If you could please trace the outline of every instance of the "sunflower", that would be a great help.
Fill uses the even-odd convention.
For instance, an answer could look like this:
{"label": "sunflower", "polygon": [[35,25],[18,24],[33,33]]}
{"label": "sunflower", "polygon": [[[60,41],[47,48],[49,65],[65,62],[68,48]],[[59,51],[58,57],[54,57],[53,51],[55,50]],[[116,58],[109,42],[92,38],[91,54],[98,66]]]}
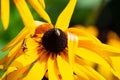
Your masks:
{"label": "sunflower", "polygon": [[[2,80],[47,80],[45,79],[54,80],[105,80],[105,78],[97,72],[94,68],[89,65],[89,62],[95,63],[101,65],[111,71],[116,77],[120,78],[120,75],[116,73],[116,72],[112,66],[112,63],[110,57],[113,56],[119,56],[120,54],[120,53],[119,49],[117,49],[111,46],[104,44],[101,43],[97,38],[82,30],[78,28],[68,28],[71,17],[75,7],[77,1],[75,0],[70,0],[69,2],[63,11],[58,17],[55,25],[52,24],[50,19],[48,15],[45,11],[45,7],[41,4],[40,5],[38,0],[28,0],[35,10],[39,13],[41,17],[47,21],[48,22],[37,21],[31,23],[28,21],[23,23],[27,25],[23,28],[23,29],[7,46],[3,48],[3,51],[10,50],[10,51],[1,61],[0,59],[0,64],[1,68],[0,71],[4,71],[4,73],[1,77]],[[25,5],[21,2],[25,0],[14,0],[16,4],[17,7],[22,15],[23,21],[29,20],[23,9]],[[28,25],[33,25],[31,24],[34,23],[34,26],[30,26]],[[28,15],[31,16],[33,15]]]}

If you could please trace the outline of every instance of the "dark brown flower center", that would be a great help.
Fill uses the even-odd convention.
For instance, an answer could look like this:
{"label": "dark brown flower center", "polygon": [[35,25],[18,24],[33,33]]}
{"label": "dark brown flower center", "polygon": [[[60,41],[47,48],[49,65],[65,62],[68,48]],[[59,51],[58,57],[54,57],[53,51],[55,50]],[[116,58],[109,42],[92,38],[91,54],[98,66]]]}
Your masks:
{"label": "dark brown flower center", "polygon": [[61,30],[57,28],[53,28],[45,32],[42,38],[42,44],[45,48],[47,51],[53,52],[57,53],[63,51],[65,48],[67,44],[67,38],[64,32]]}

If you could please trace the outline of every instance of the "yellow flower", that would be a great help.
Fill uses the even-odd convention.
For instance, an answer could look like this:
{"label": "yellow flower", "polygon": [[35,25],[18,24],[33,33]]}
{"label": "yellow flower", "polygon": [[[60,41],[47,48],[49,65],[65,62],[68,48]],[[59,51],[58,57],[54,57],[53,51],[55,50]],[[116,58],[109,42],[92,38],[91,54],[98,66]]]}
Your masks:
{"label": "yellow flower", "polygon": [[[120,39],[118,35],[114,32],[113,31],[109,31],[108,33],[109,34],[105,33],[106,34],[108,35],[104,36],[105,38],[106,36],[107,41],[106,39],[106,44],[119,48],[120,48]],[[112,72],[105,67],[101,66],[102,65],[97,65],[96,70],[108,80],[120,80],[118,78],[114,76]],[[73,27],[76,27],[85,31],[95,36],[98,36],[98,31],[96,27],[92,26],[87,26],[87,27],[79,25],[77,25]],[[113,56],[115,57],[110,57],[112,62],[112,64],[117,73],[120,74],[120,63],[119,65],[120,60],[120,56]],[[95,64],[90,65],[94,67]],[[100,36],[102,37],[104,37],[102,36]]]}
{"label": "yellow flower", "polygon": [[[0,61],[1,67],[2,65],[1,70],[6,70],[4,74],[2,75],[1,79],[4,80],[41,80],[45,78],[47,78],[50,80],[105,80],[105,78],[101,75],[93,68],[87,63],[90,62],[98,64],[99,64],[111,71],[116,77],[120,78],[120,74],[119,76],[112,67],[112,63],[110,57],[113,56],[119,56],[120,54],[120,53],[119,49],[103,44],[96,38],[88,33],[78,28],[68,28],[70,20],[76,4],[76,0],[70,0],[66,7],[63,11],[59,16],[54,27],[54,24],[53,26],[49,17],[45,11],[45,7],[42,5],[40,5],[38,0],[28,0],[30,3],[40,15],[43,19],[44,19],[49,23],[38,21],[32,22],[29,22],[28,16],[25,16],[27,12],[25,12],[23,8],[24,8],[25,4],[20,4],[25,0],[14,0],[19,11],[22,16],[23,20],[26,25],[23,29],[17,36],[17,37],[12,40],[3,50],[4,51],[10,49],[10,52],[1,60]],[[35,26],[30,26],[35,23]]]}
{"label": "yellow flower", "polygon": [[[3,25],[4,29],[6,30],[8,28],[10,13],[10,0],[0,0],[1,6],[1,10],[0,8],[1,12],[1,18]],[[18,4],[19,6],[22,4],[25,6],[21,6],[23,9],[23,11],[27,11],[25,12],[24,12],[21,14],[22,18],[24,14],[27,14],[26,18],[29,19],[30,19],[31,24],[31,26],[34,20],[32,19],[34,18],[28,15],[32,15],[31,14],[28,8],[26,2],[25,4],[25,0],[14,0],[15,4]],[[23,17],[23,22],[25,23],[29,21],[27,19],[26,21]],[[27,25],[25,24],[25,26],[29,26]],[[40,0],[40,1],[41,1],[42,0]],[[19,4],[19,3],[20,3],[21,4]],[[29,16],[29,17],[28,18],[28,16]]]}
{"label": "yellow flower", "polygon": [[[114,32],[113,31],[109,31],[107,37],[106,35],[107,39],[106,45],[107,44],[113,46],[119,49],[120,49],[120,39],[118,35]],[[106,71],[106,69],[101,66],[98,67],[99,72],[109,80],[120,80],[118,79],[114,76],[113,75],[110,71]],[[111,57],[112,63],[114,68],[119,75],[120,75],[120,67],[119,69],[120,65],[119,63],[120,61],[120,56],[114,56],[116,57]],[[105,71],[105,72],[104,73],[104,71]]]}
{"label": "yellow flower", "polygon": [[[29,9],[25,1],[26,0],[13,0],[15,4],[18,9],[18,11],[19,11],[22,18],[25,26],[27,27],[28,26],[30,27],[33,26],[31,27],[35,26],[33,16],[32,18],[32,14],[31,14]],[[0,13],[1,11],[1,16],[0,14],[1,18],[3,25],[4,29],[7,29],[8,28],[10,13],[10,0],[0,0],[1,6],[0,11],[1,9]],[[42,8],[45,8],[45,5],[44,0],[38,0],[40,5],[41,5]],[[25,23],[29,23],[30,21],[31,25]],[[23,17],[26,16],[26,18]],[[22,8],[22,13],[21,11]]]}

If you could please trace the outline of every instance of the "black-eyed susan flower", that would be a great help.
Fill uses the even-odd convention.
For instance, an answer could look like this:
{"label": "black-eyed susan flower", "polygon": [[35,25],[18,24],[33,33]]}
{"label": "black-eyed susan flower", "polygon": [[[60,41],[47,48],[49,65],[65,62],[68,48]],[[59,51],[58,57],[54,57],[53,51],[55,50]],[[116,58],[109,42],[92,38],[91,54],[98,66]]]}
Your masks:
{"label": "black-eyed susan flower", "polygon": [[[4,74],[1,77],[2,80],[42,80],[46,79],[53,80],[105,80],[105,78],[101,75],[93,68],[89,65],[89,62],[99,64],[111,71],[116,77],[120,78],[120,75],[116,73],[116,72],[112,66],[112,62],[111,61],[110,56],[119,56],[120,54],[120,53],[119,49],[106,45],[101,43],[98,39],[84,31],[78,28],[68,28],[70,20],[71,17],[76,4],[76,0],[70,0],[66,7],[63,11],[59,16],[57,20],[55,25],[52,25],[51,21],[48,15],[45,11],[43,5],[37,4],[40,2],[37,0],[28,0],[30,3],[40,15],[41,17],[47,21],[48,22],[35,21],[35,26],[28,26],[32,24],[33,23],[27,22],[24,23],[27,25],[27,27],[24,27],[22,31],[17,35],[17,37],[12,40],[3,50],[4,51],[10,49],[10,52],[1,60],[0,61],[1,71],[6,70]],[[23,14],[22,12],[24,12],[22,5],[24,6],[25,5],[17,2],[22,1],[24,0],[15,0],[17,4],[16,4],[21,14]],[[25,14],[22,18],[26,18]],[[28,28],[32,28],[34,30],[32,30]]]}
{"label": "black-eyed susan flower", "polygon": [[[9,24],[10,12],[10,0],[0,0],[1,5],[0,9],[1,15],[0,14],[2,22],[4,29],[7,29]],[[25,8],[22,10],[26,10],[26,12],[24,13],[23,11],[23,14],[27,13],[26,14],[30,15],[30,13],[30,12],[25,2],[25,0],[17,0],[19,1],[15,0],[14,0],[16,5],[16,3],[20,4],[19,3],[24,4],[24,6],[21,6]],[[30,19],[31,17],[31,19],[29,20],[34,20],[32,18],[31,16],[29,16]],[[26,22],[26,20],[22,20],[25,22]],[[26,15],[27,19],[28,17],[28,15],[27,17]],[[21,16],[23,16],[22,14]],[[29,21],[31,22],[33,21],[31,21]],[[23,19],[24,19],[24,18],[23,17]]]}
{"label": "black-eyed susan flower", "polygon": [[[107,36],[103,36],[99,35],[99,37],[101,37],[102,42],[103,41],[105,40],[102,40],[103,39],[107,38],[106,39],[105,41],[107,41],[105,43],[112,46],[119,48],[120,48],[120,41],[119,37],[116,33],[112,31],[108,31],[108,33],[103,32],[105,33],[102,34]],[[106,80],[120,80],[115,76],[114,76],[112,72],[105,67],[104,67],[100,65],[96,65],[95,63],[91,64],[90,62],[91,66],[95,67],[93,66],[95,65],[95,66],[96,71],[100,73],[101,75],[105,77]],[[78,27],[78,28],[90,33],[91,34],[97,37],[98,35],[98,29],[96,27],[92,26],[84,27],[86,26],[77,25],[74,27]],[[120,63],[119,65],[120,60],[120,57],[118,56],[112,56],[111,58],[110,56],[112,63],[112,65],[118,74],[120,74],[120,71],[119,73],[120,69]],[[105,38],[102,38],[103,37]]]}
{"label": "black-eyed susan flower", "polygon": [[[32,14],[31,14],[26,2],[24,1],[26,0],[13,0],[13,1],[18,9],[19,12],[21,16],[25,26],[27,27],[28,26],[32,28],[34,25],[35,27],[33,16],[32,18]],[[7,29],[9,24],[10,12],[10,0],[0,0],[0,4],[1,4],[0,10],[1,14],[0,15],[4,29]],[[40,2],[37,4],[40,4],[42,8],[45,8],[45,5],[44,0],[37,0]],[[27,24],[28,23],[29,23],[30,21],[31,25]],[[26,16],[26,18],[22,18],[25,16]],[[22,13],[21,11],[22,8]]]}
{"label": "black-eyed susan flower", "polygon": [[[101,39],[105,39],[106,38],[105,42],[106,41],[105,43],[112,46],[117,47],[119,50],[120,46],[120,39],[118,35],[114,32],[112,31],[108,31],[108,33],[104,33],[102,34],[107,36],[102,36],[98,34],[98,29],[96,27],[92,26],[85,26],[87,27],[80,25],[77,25],[73,27],[76,27],[93,35],[97,37],[99,35],[100,38],[101,36]],[[112,72],[105,67],[101,66],[102,65],[97,65],[97,67],[95,63],[93,63],[91,64],[90,62],[91,66],[95,67],[95,68],[101,75],[105,77],[105,79],[110,80],[120,80],[118,78],[114,76]],[[120,63],[119,65],[120,60],[120,57],[118,56],[112,56],[111,58],[110,56],[112,63],[112,64],[117,73],[120,74],[120,71],[119,73],[120,69]],[[102,38],[103,37],[105,38]]]}
{"label": "black-eyed susan flower", "polygon": [[[106,37],[107,41],[106,39],[106,44],[113,46],[119,49],[120,49],[120,39],[118,35],[114,32],[109,30],[109,31]],[[107,69],[101,66],[99,66],[98,69],[99,72],[109,80],[120,80],[114,76],[111,72],[106,70]],[[115,56],[111,57],[111,58],[113,65],[114,68],[119,75],[120,73],[120,66],[119,61],[120,63],[120,57],[118,56]]]}

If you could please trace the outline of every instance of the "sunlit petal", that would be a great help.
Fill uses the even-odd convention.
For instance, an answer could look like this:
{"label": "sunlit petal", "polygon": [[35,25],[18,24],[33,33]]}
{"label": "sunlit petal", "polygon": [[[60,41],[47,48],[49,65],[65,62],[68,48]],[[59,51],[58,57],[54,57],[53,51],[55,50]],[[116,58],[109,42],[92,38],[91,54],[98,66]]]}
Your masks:
{"label": "sunlit petal", "polygon": [[3,48],[3,52],[4,51],[12,47],[25,38],[25,36],[29,35],[29,32],[27,28],[26,27],[24,28],[23,29],[14,39]]}
{"label": "sunlit petal", "polygon": [[[106,78],[106,80],[114,80],[114,76],[115,77],[111,71],[110,71],[106,68],[100,65],[98,65],[97,70],[100,74]],[[115,78],[115,80],[116,80],[116,79]]]}
{"label": "sunlit petal", "polygon": [[120,77],[120,62],[119,64],[120,60],[120,56],[116,56],[118,57],[111,57],[112,61],[113,64],[112,64],[114,68]]}
{"label": "sunlit petal", "polygon": [[5,68],[7,68],[7,67],[14,58],[17,53],[18,55],[17,51],[20,51],[20,48],[22,43],[21,42],[17,44],[16,47],[12,48],[8,54],[6,58],[7,59],[5,63]]}
{"label": "sunlit petal", "polygon": [[[112,47],[112,46],[100,43],[98,43],[91,41],[79,41],[79,45],[80,43],[79,47],[83,47],[97,53],[101,55],[102,56],[119,56],[120,54],[120,50],[118,48]],[[90,46],[87,46],[88,45]],[[95,49],[94,50],[94,48],[95,48]]]}
{"label": "sunlit petal", "polygon": [[97,72],[92,68],[89,66],[84,66],[85,68],[95,76],[99,79],[97,80],[107,80]]}
{"label": "sunlit petal", "polygon": [[51,23],[51,21],[47,13],[39,3],[39,1],[37,0],[28,0],[32,6],[38,13],[41,17],[49,23]]}
{"label": "sunlit petal", "polygon": [[77,28],[85,32],[87,32],[95,36],[98,36],[98,30],[96,26],[88,25],[90,26],[77,25],[75,25],[74,28]]}
{"label": "sunlit petal", "polygon": [[73,67],[75,68],[73,68],[76,75],[79,76],[80,79],[83,80],[89,80],[89,79],[85,72],[83,72],[75,63]]}
{"label": "sunlit petal", "polygon": [[93,52],[83,48],[79,48],[77,53],[75,54],[78,56],[83,58],[84,59],[97,63],[108,67],[109,65],[102,57]]}
{"label": "sunlit petal", "polygon": [[19,12],[21,16],[25,26],[29,28],[27,29],[30,29],[32,35],[34,33],[35,25],[33,17],[28,7],[26,2],[24,1],[26,0],[14,0],[14,2],[16,6],[17,7]]}
{"label": "sunlit petal", "polygon": [[12,66],[19,67],[17,68],[23,67],[32,63],[39,57],[36,50],[33,50],[29,51],[24,54],[23,54],[16,59],[14,61],[11,65]]}
{"label": "sunlit petal", "polygon": [[20,41],[16,46],[15,48],[14,46],[8,54],[8,57],[10,57],[14,55],[15,55],[18,50],[20,51],[20,49],[22,46],[22,41]]}
{"label": "sunlit petal", "polygon": [[[47,64],[47,59],[48,57],[47,56],[49,55],[43,54],[39,60],[35,63],[33,65],[33,67],[32,67],[27,75],[23,80],[42,80],[43,76],[44,76],[47,69],[46,62]],[[38,74],[36,74],[37,72]],[[38,73],[38,72],[39,72],[40,73]]]}
{"label": "sunlit petal", "polygon": [[45,7],[45,3],[44,0],[38,0],[43,8],[44,10],[46,6]]}
{"label": "sunlit petal", "polygon": [[8,26],[9,22],[10,10],[10,0],[1,0],[1,18],[3,25],[4,29],[6,30]]}
{"label": "sunlit petal", "polygon": [[77,0],[70,0],[69,2],[63,11],[59,16],[57,19],[55,26],[57,28],[59,28],[64,31],[68,28],[70,21],[71,18],[76,4]]}
{"label": "sunlit petal", "polygon": [[[24,72],[28,69],[29,69],[30,65],[23,67],[17,70],[17,69],[6,74],[7,75],[3,78],[6,80],[17,80],[21,77],[22,77]],[[10,69],[6,70],[9,71],[9,70]],[[9,68],[11,68],[10,66]],[[14,76],[14,77],[13,78],[13,76]]]}
{"label": "sunlit petal", "polygon": [[56,63],[56,59],[55,58],[57,57],[53,56],[51,55],[53,54],[51,54],[48,60],[48,74],[49,80],[59,80],[58,77],[58,75],[56,69],[57,68]]}
{"label": "sunlit petal", "polygon": [[84,31],[78,28],[69,28],[68,30],[69,32],[78,36],[78,38],[80,41],[83,40],[87,41],[87,40],[89,41],[93,41],[99,43],[101,42],[95,37],[87,32]]}
{"label": "sunlit petal", "polygon": [[71,67],[67,62],[68,61],[64,61],[66,60],[61,56],[63,55],[59,56],[61,55],[57,55],[57,59],[58,67],[59,70],[63,80],[74,80],[73,77],[73,71]]}
{"label": "sunlit petal", "polygon": [[[2,50],[4,51],[14,46],[14,45],[16,45],[17,43],[26,38],[25,37],[29,36],[30,34],[29,31],[27,27],[24,27],[22,30],[14,39],[5,46]],[[40,27],[40,29],[39,29],[39,27],[38,28],[39,30],[35,31],[39,33],[39,32],[42,33],[46,31],[46,28],[47,30],[53,27],[50,24],[39,21],[35,21],[34,23],[35,23],[36,26],[42,26],[42,27]],[[40,29],[41,29],[41,30]]]}
{"label": "sunlit petal", "polygon": [[2,75],[1,79],[5,78],[5,76],[14,71],[18,69],[15,67],[9,67],[6,72]]}
{"label": "sunlit petal", "polygon": [[99,47],[104,51],[106,51],[106,55],[111,56],[120,56],[120,49],[109,45],[103,44],[99,45]]}
{"label": "sunlit petal", "polygon": [[39,21],[35,21],[35,22],[37,26],[35,33],[36,34],[40,34],[44,33],[50,29],[54,27],[50,24],[46,23],[44,23]]}
{"label": "sunlit petal", "polygon": [[112,64],[110,64],[104,59],[100,56],[95,53],[90,51],[83,48],[79,48],[78,51],[78,53],[76,55],[83,58],[83,59],[93,62],[97,63],[104,66],[105,67],[112,72],[114,73],[112,74],[116,74],[114,75],[118,76],[114,70],[113,69],[111,65]]}
{"label": "sunlit petal", "polygon": [[69,61],[71,65],[72,67],[73,65],[76,51],[78,47],[78,40],[77,36],[70,33],[68,33],[68,53]]}
{"label": "sunlit petal", "polygon": [[[98,77],[93,74],[93,72],[91,72],[85,68],[85,66],[77,64],[76,65],[77,67],[88,76],[89,79],[87,80],[99,80]],[[103,80],[105,79],[103,78],[102,78]],[[101,79],[100,78],[100,80],[101,80]]]}

